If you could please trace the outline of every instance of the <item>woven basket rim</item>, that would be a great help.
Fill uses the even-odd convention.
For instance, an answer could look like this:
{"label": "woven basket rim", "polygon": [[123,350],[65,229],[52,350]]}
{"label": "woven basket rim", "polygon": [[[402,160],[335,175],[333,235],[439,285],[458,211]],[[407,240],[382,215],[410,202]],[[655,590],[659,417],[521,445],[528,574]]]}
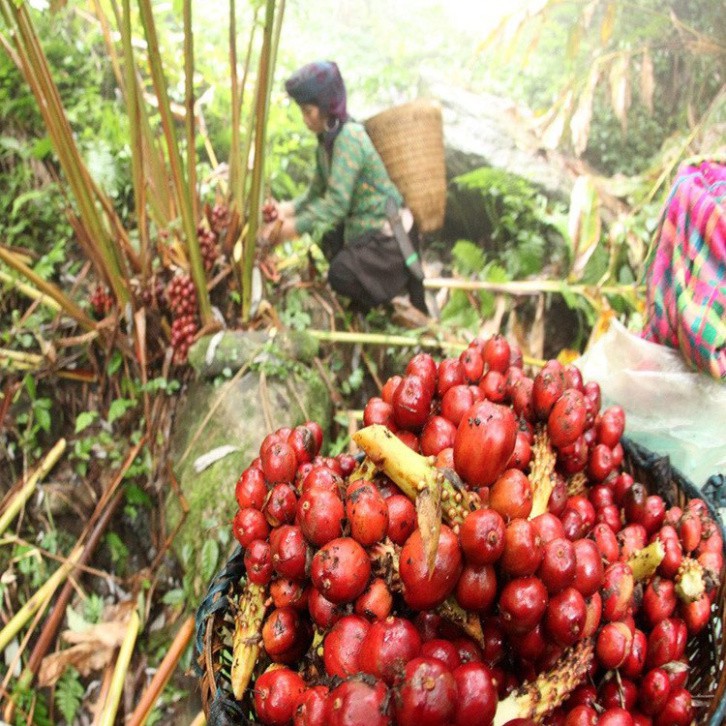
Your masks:
{"label": "woven basket rim", "polygon": [[[227,561],[210,583],[206,596],[197,610],[195,648],[197,657],[194,666],[199,677],[204,712],[210,726],[221,726],[228,721],[214,719],[234,718],[234,723],[257,726],[257,722],[246,716],[244,706],[238,702],[218,683],[214,673],[215,665],[213,658],[215,651],[214,639],[217,628],[227,615],[230,605],[229,596],[244,576],[243,550],[238,544]],[[668,472],[668,480],[657,484],[646,481],[649,491],[656,487],[664,487],[662,494],[667,501],[671,497],[665,488],[673,488],[676,496],[681,495],[687,500],[697,498],[704,500],[724,539],[724,551],[726,555],[726,530],[718,511],[706,493],[698,488],[670,464],[668,457],[656,454],[624,436],[622,442],[625,455],[624,470],[648,471],[660,467],[661,471]],[[721,582],[718,594],[718,611],[712,614],[709,625],[697,638],[699,644],[709,639],[720,640],[713,649],[707,648],[714,655],[710,667],[719,671],[719,679],[715,688],[705,693],[697,692],[692,695],[719,699],[716,708],[712,710],[703,726],[721,726],[726,720],[726,642],[724,638],[724,625],[726,621],[726,582]],[[671,505],[679,502],[670,500]]]}

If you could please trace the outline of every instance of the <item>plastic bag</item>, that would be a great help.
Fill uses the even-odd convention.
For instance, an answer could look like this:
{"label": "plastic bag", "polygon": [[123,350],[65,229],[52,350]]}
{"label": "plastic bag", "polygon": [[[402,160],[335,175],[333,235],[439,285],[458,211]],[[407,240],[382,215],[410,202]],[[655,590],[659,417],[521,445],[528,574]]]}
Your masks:
{"label": "plastic bag", "polygon": [[625,435],[654,452],[669,456],[673,466],[700,488],[712,474],[726,473],[726,385],[703,374],[694,371],[686,365],[679,351],[647,341],[629,332],[615,320],[608,330],[574,363],[581,371],[585,380],[596,380],[601,386],[603,405],[621,405],[627,414]]}

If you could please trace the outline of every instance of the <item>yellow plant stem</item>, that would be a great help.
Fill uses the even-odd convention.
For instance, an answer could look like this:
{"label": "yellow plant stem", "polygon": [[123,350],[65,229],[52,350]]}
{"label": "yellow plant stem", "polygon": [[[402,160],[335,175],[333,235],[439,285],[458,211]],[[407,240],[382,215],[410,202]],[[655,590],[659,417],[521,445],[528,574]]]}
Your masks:
{"label": "yellow plant stem", "polygon": [[[438,349],[457,354],[467,349],[469,343],[462,341],[452,341],[440,340],[431,335],[412,336],[342,331],[332,331],[311,329],[306,332],[312,337],[322,342],[329,342],[353,344],[383,345],[387,346],[416,347],[426,349]],[[525,364],[536,367],[542,367],[546,361],[524,355],[523,360]]]}
{"label": "yellow plant stem", "polygon": [[83,310],[57,287],[42,278],[16,255],[8,250],[0,247],[0,259],[32,283],[42,293],[53,300],[67,314],[87,330],[96,330],[96,323],[89,318]]}
{"label": "yellow plant stem", "polygon": [[64,452],[66,447],[66,440],[61,438],[46,455],[41,463],[29,477],[20,490],[12,499],[8,504],[6,509],[0,516],[0,535],[2,535],[32,495],[37,487],[38,482],[42,480],[57,462]]}
{"label": "yellow plant stem", "polygon": [[644,286],[628,285],[618,285],[602,286],[575,284],[554,280],[532,280],[501,282],[495,282],[480,280],[469,280],[450,278],[427,278],[423,283],[427,289],[454,289],[472,291],[483,291],[515,295],[533,295],[541,293],[570,293],[588,296],[599,294],[606,295],[621,295],[626,296],[644,292]]}
{"label": "yellow plant stem", "polygon": [[100,722],[100,726],[113,726],[116,721],[116,717],[120,700],[123,690],[124,683],[140,628],[141,619],[135,608],[131,613],[126,634],[120,648],[107,698],[105,702],[102,716]]}
{"label": "yellow plant stem", "polygon": [[26,296],[56,312],[61,309],[60,304],[48,294],[44,293],[1,270],[0,271],[0,280],[13,287]]}
{"label": "yellow plant stem", "polygon": [[82,546],[76,546],[67,559],[34,594],[30,598],[0,632],[0,652],[4,651],[6,647],[31,618],[53,594],[58,587],[75,567],[83,551]]}
{"label": "yellow plant stem", "polygon": [[4,348],[0,348],[0,363],[6,362],[8,367],[18,370],[37,370],[41,368],[43,363],[43,358],[40,354],[27,353]]}

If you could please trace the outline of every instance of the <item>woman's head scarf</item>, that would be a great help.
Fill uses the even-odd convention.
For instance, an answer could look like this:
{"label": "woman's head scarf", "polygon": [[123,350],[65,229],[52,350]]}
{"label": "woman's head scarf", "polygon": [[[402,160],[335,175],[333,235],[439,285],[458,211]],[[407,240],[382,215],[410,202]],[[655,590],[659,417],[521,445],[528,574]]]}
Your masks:
{"label": "woman's head scarf", "polygon": [[330,61],[317,61],[305,65],[293,74],[285,83],[286,90],[290,97],[300,105],[305,104],[317,105],[328,118],[343,123],[348,120],[345,85],[336,62]]}

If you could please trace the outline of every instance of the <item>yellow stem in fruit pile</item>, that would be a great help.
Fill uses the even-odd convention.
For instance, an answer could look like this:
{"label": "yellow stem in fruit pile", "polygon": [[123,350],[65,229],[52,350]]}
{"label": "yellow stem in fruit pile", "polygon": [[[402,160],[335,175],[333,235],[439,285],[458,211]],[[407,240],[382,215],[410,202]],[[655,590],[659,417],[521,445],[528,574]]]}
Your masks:
{"label": "yellow stem in fruit pile", "polygon": [[538,723],[548,713],[559,706],[586,677],[593,657],[594,647],[591,639],[585,639],[567,651],[550,671],[540,674],[536,680],[525,684],[499,703],[492,726],[502,726],[515,718],[530,719]]}
{"label": "yellow stem in fruit pile", "polygon": [[466,489],[455,474],[449,470],[439,469],[433,465],[433,458],[426,458],[416,453],[384,426],[378,424],[374,424],[360,430],[353,435],[353,439],[378,469],[382,471],[414,502],[425,489],[434,492],[440,491],[442,519],[454,528],[461,524],[468,513],[480,507],[479,497]]}
{"label": "yellow stem in fruit pile", "polygon": [[235,617],[235,630],[233,638],[233,659],[230,679],[233,693],[236,699],[240,700],[249,684],[261,649],[262,635],[262,626],[264,617],[266,596],[265,587],[247,581],[239,600],[238,607]]}
{"label": "yellow stem in fruit pile", "polygon": [[706,572],[698,560],[689,557],[685,557],[680,565],[675,578],[675,591],[680,600],[685,603],[690,603],[699,600],[707,589],[717,585],[717,583],[707,582]]}
{"label": "yellow stem in fruit pile", "polygon": [[548,436],[545,429],[541,428],[535,434],[534,443],[532,447],[532,460],[529,477],[533,498],[529,519],[532,519],[548,511],[549,500],[555,484],[555,471],[556,457],[550,445]]}
{"label": "yellow stem in fruit pile", "polygon": [[628,566],[631,568],[633,575],[635,581],[642,581],[647,579],[653,575],[662,561],[665,555],[665,550],[663,544],[658,540],[654,540],[653,542],[642,549],[635,552],[631,555],[627,561]]}

